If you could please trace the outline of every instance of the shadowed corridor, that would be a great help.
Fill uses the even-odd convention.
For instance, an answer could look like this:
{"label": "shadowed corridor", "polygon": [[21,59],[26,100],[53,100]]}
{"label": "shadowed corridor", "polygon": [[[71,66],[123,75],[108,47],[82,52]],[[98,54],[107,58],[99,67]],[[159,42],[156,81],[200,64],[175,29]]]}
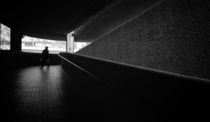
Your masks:
{"label": "shadowed corridor", "polygon": [[63,81],[61,78],[61,70],[59,66],[54,66],[47,68],[48,67],[44,67],[42,70],[40,67],[32,67],[20,70],[16,75],[15,80],[16,86],[17,84],[15,91],[17,99],[17,106],[16,111],[21,115],[36,116],[38,117],[33,119],[43,120],[46,119],[51,119],[53,118],[58,119],[62,116],[59,115],[61,114],[59,108],[61,105],[61,99],[60,99],[62,95],[61,84]]}
{"label": "shadowed corridor", "polygon": [[[36,122],[49,121],[55,121],[76,120],[87,119],[87,113],[93,112],[92,108],[85,104],[73,90],[74,89],[69,87],[67,91],[63,86],[66,82],[70,83],[68,86],[73,87],[71,85],[71,81],[59,65],[57,66],[53,66],[41,68],[40,66],[30,67],[21,69],[13,72],[10,76],[13,75],[13,77],[10,81],[13,87],[12,91],[13,93],[9,96],[11,101],[7,101],[11,104],[7,106],[12,108],[11,103],[13,104],[13,108],[9,109],[9,114],[8,116],[13,118],[8,118],[9,120],[11,119],[14,121],[32,121]],[[11,117],[11,112],[13,114]]]}
{"label": "shadowed corridor", "polygon": [[61,65],[52,65],[48,67],[46,66],[42,68],[40,65],[23,67],[18,69],[13,69],[9,71],[5,70],[1,73],[1,98],[2,112],[1,117],[10,122],[48,122],[89,121],[98,121],[102,122],[119,121],[123,120],[132,121],[138,120],[139,121],[165,121],[194,120],[208,119],[208,112],[204,112],[210,108],[208,98],[210,85],[208,80],[192,78],[168,73],[166,73],[114,63],[90,58],[62,53],[58,56],[61,58]]}
{"label": "shadowed corridor", "polygon": [[[210,45],[209,20],[208,22],[210,4],[209,0],[186,0],[182,1],[174,0],[106,0],[98,1],[96,0],[85,2],[77,0],[70,0],[67,2],[22,2],[18,1],[12,4],[10,2],[1,6],[3,11],[0,16],[0,62],[1,66],[0,73],[0,90],[1,96],[0,105],[1,117],[0,121],[17,122],[66,122],[73,121],[110,122],[129,121],[127,122],[142,121],[163,122],[196,121],[200,122],[205,121],[210,121],[210,101],[209,97],[210,91]],[[45,46],[51,43],[41,43],[43,39],[49,39],[61,41],[66,41],[65,51],[58,54],[50,54],[50,67],[40,68],[40,53],[22,52],[23,45]],[[33,40],[24,44],[22,38],[26,36],[39,38],[40,45]],[[89,44],[76,52],[75,48],[80,42]],[[9,27],[4,30],[2,25]],[[40,21],[36,18],[42,18]],[[52,45],[60,46],[54,43]]]}
{"label": "shadowed corridor", "polygon": [[[36,66],[18,69],[4,76],[8,84],[4,84],[2,91],[4,98],[3,104],[5,112],[2,117],[9,121],[20,122],[45,122],[49,121],[54,122],[64,122],[72,120],[75,121],[87,120],[98,121],[107,121],[111,119],[117,118],[120,116],[114,114],[117,110],[120,104],[122,104],[118,102],[124,100],[126,105],[131,99],[130,96],[123,93],[115,88],[113,88],[107,84],[101,83],[90,77],[91,78],[84,77],[84,74],[81,78],[78,74],[80,80],[72,78],[68,75],[63,70],[60,65],[53,65],[55,66],[44,67]],[[105,106],[108,110],[102,110]],[[106,115],[111,114],[115,116],[108,116]],[[91,87],[93,89],[87,89]],[[100,108],[96,106],[102,106]],[[92,99],[95,100],[95,101],[90,100]],[[106,118],[103,116],[107,116]]]}

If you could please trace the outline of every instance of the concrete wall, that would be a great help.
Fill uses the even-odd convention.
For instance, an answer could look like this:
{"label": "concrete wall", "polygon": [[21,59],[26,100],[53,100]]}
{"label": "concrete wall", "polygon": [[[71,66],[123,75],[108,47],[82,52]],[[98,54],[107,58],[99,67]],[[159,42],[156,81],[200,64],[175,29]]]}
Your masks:
{"label": "concrete wall", "polygon": [[[89,100],[98,108],[100,108],[99,113],[107,112],[101,115],[105,115],[104,118],[119,118],[116,120],[128,120],[128,118],[137,121],[149,120],[153,122],[176,122],[181,120],[186,121],[190,121],[194,120],[199,121],[209,120],[209,112],[205,112],[210,109],[210,99],[208,99],[210,91],[210,84],[209,80],[205,80],[186,77],[181,76],[170,73],[160,72],[143,68],[134,67],[127,65],[121,64],[100,60],[95,58],[91,58],[83,56],[73,55],[69,53],[61,53],[61,63],[63,68],[70,77],[71,81],[69,82],[71,86],[77,84],[77,90],[80,89],[80,95],[85,94]],[[112,89],[106,89],[110,87],[125,94],[122,96],[112,91]],[[101,84],[107,88],[105,89],[98,84]],[[94,78],[96,81],[91,80]]]}
{"label": "concrete wall", "polygon": [[210,79],[210,64],[209,66],[210,58],[209,23],[207,19],[210,14],[208,10],[210,8],[210,4],[208,0],[204,0],[200,1],[196,0],[166,0],[157,6],[141,14],[129,22],[120,27],[94,42],[90,45],[83,49],[76,54],[80,55],[84,55],[126,63],[149,68],[167,71],[176,73],[186,75],[205,78]]}
{"label": "concrete wall", "polygon": [[22,33],[18,30],[17,29],[12,27],[11,30],[11,51],[21,51],[21,45]]}

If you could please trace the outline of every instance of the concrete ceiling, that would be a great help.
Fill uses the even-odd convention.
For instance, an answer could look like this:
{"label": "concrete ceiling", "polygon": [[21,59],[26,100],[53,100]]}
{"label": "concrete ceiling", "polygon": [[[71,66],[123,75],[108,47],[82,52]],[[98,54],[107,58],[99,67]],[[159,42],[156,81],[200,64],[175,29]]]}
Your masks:
{"label": "concrete ceiling", "polygon": [[78,27],[83,23],[90,17],[94,15],[99,11],[103,9],[107,4],[107,3],[115,1],[116,0],[67,0],[69,1],[55,0],[46,1],[42,0],[43,1],[36,0],[6,0],[5,2],[1,2],[0,6],[1,10],[0,15],[0,23],[2,23],[12,28],[15,28],[21,31],[23,35],[25,35],[42,38],[51,39],[62,40],[66,40],[66,35],[69,31],[70,32]]}
{"label": "concrete ceiling", "polygon": [[118,0],[112,4],[101,11],[94,16],[89,19],[86,22],[76,29],[75,30],[75,41],[81,42],[85,41],[86,42],[92,42],[97,40],[101,38],[111,32],[120,27],[124,24],[135,18],[137,16],[139,16],[144,13],[148,11],[154,6],[158,5],[159,4],[165,0]]}

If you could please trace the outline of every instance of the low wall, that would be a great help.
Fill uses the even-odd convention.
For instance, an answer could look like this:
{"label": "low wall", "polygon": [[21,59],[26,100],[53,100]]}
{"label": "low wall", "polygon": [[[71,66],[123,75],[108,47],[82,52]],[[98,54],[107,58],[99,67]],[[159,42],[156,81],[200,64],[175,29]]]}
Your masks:
{"label": "low wall", "polygon": [[[30,66],[40,65],[40,62],[41,54],[35,53],[16,52],[6,51],[0,51],[0,56],[1,58],[0,63],[3,69],[7,70],[21,67]],[[56,65],[60,64],[60,59],[57,54],[50,54],[50,56],[49,57],[51,62],[49,63],[52,65]]]}
{"label": "low wall", "polygon": [[[158,119],[162,118],[168,119],[173,121],[181,119],[182,117],[187,120],[199,120],[201,116],[203,120],[207,118],[207,113],[203,112],[210,108],[208,96],[210,92],[210,81],[202,79],[195,78],[178,75],[139,67],[131,66],[93,58],[65,53],[61,53],[61,55],[70,61],[94,75],[112,85],[118,88],[134,97],[138,99],[136,103],[140,105],[145,104],[148,106],[147,110],[152,111],[150,117]],[[64,67],[64,68],[68,65],[65,65]]]}
{"label": "low wall", "polygon": [[[37,53],[30,53],[22,52],[20,55],[20,60],[21,64],[19,65],[23,66],[38,65],[40,65],[40,62],[41,54]],[[59,59],[58,54],[50,54],[49,57],[50,61],[50,65],[59,65],[60,63],[60,57]]]}
{"label": "low wall", "polygon": [[[117,89],[103,80],[92,75],[69,60],[61,56],[61,63],[62,67],[69,77],[69,82],[64,82],[62,85],[71,92],[74,91],[72,92],[78,91],[75,93],[79,96],[72,96],[78,98],[82,101],[82,104],[86,104],[89,103],[88,107],[89,106],[91,106],[92,111],[94,111],[97,113],[87,113],[88,118],[95,118],[95,120],[106,122],[115,121],[121,121],[125,119],[127,120],[136,121],[136,119],[141,120],[145,120],[146,116],[148,117],[147,105],[143,104],[141,105],[141,109],[144,109],[144,112],[141,112],[141,118],[137,118],[137,112],[139,107],[140,106],[136,104],[136,98],[127,94],[124,93],[124,92]],[[68,95],[69,97],[69,94],[65,94]]]}

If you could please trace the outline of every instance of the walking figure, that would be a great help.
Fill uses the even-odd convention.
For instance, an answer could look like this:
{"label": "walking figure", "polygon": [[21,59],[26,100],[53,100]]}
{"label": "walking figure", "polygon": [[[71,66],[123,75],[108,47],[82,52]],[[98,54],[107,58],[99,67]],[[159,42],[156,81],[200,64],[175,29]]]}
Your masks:
{"label": "walking figure", "polygon": [[41,63],[41,67],[43,67],[45,65],[49,66],[49,51],[47,45],[44,50],[42,52]]}

